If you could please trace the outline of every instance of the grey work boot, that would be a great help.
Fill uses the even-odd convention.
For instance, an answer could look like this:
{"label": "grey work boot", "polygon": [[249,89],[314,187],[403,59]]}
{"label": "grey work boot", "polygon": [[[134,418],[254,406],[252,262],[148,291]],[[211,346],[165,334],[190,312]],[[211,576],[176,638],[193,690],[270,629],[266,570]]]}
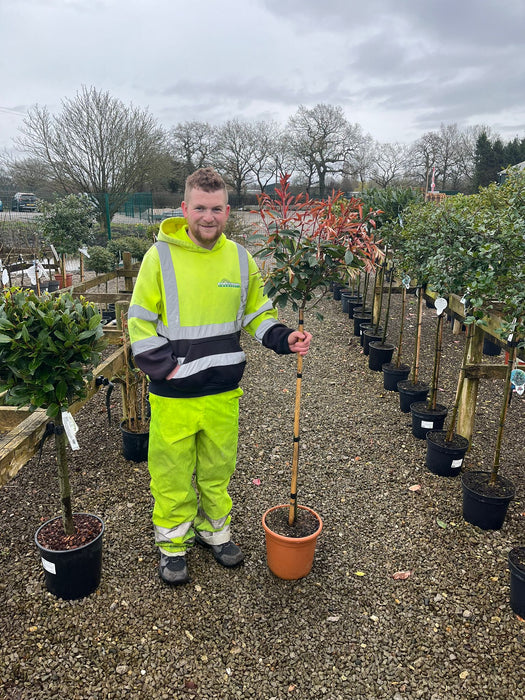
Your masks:
{"label": "grey work boot", "polygon": [[168,556],[161,551],[159,569],[159,575],[164,582],[170,585],[179,585],[187,583],[190,581],[186,562],[186,558],[184,555],[174,556]]}
{"label": "grey work boot", "polygon": [[233,542],[231,540],[225,543],[218,545],[212,545],[207,542],[196,532],[195,537],[196,542],[206,547],[211,549],[213,555],[217,562],[223,566],[229,568],[237,566],[244,561],[244,556],[240,548]]}

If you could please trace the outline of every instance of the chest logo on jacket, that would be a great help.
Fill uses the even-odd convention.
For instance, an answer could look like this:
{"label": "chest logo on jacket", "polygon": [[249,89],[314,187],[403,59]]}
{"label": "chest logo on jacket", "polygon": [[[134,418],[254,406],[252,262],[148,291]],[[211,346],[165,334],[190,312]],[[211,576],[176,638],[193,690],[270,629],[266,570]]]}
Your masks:
{"label": "chest logo on jacket", "polygon": [[240,288],[241,285],[238,283],[232,282],[228,280],[223,278],[220,282],[218,282],[217,286],[223,288]]}

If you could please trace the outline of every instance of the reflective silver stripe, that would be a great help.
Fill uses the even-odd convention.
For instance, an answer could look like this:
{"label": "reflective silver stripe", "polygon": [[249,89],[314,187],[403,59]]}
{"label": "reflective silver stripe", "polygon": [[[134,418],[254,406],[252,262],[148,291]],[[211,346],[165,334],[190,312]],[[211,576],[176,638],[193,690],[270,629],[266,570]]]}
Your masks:
{"label": "reflective silver stripe", "polygon": [[[166,299],[167,327],[159,319],[157,325],[157,332],[170,340],[190,340],[218,336],[237,332],[241,330],[243,317],[248,295],[249,281],[249,272],[248,253],[241,245],[236,244],[238,253],[241,281],[241,298],[236,320],[222,324],[213,324],[198,326],[181,327],[180,321],[179,298],[175,272],[169,243],[160,241],[155,244],[158,252]],[[157,316],[153,318],[149,317],[143,320],[157,320]]]}
{"label": "reflective silver stripe", "polygon": [[129,308],[128,314],[128,318],[136,318],[147,321],[152,322],[157,321],[158,317],[157,313],[150,311],[144,307],[134,304]]}
{"label": "reflective silver stripe", "polygon": [[138,340],[132,343],[131,347],[133,355],[137,355],[144,352],[154,350],[158,348],[163,346],[168,343],[167,339],[157,336],[150,336],[150,337],[143,339]]}
{"label": "reflective silver stripe", "polygon": [[266,311],[273,310],[273,303],[269,300],[264,304],[256,311],[244,317],[243,322],[243,327],[245,327],[253,320],[258,316]]}
{"label": "reflective silver stripe", "polygon": [[254,336],[257,341],[261,342],[266,332],[273,326],[279,323],[274,319],[267,319],[260,324],[256,331]]}
{"label": "reflective silver stripe", "polygon": [[158,252],[166,301],[166,305],[167,322],[169,331],[168,336],[171,340],[178,337],[176,333],[180,326],[179,298],[175,272],[170,250],[170,244],[163,241],[158,241],[155,245]]}
{"label": "reflective silver stripe", "polygon": [[241,297],[240,304],[237,316],[237,321],[240,322],[243,318],[248,296],[249,282],[249,271],[248,254],[245,248],[240,245],[241,244],[236,243],[238,252],[241,282]]}
{"label": "reflective silver stripe", "polygon": [[176,379],[187,377],[212,367],[217,367],[228,366],[238,364],[245,360],[245,352],[240,352],[211,355],[186,363],[181,364],[176,376]]}
{"label": "reflective silver stripe", "polygon": [[182,539],[187,533],[192,525],[192,522],[185,522],[173,528],[167,528],[156,525],[154,525],[155,541],[157,543],[170,542],[174,539]]}
{"label": "reflective silver stripe", "polygon": [[[241,330],[241,323],[236,321],[222,324],[214,324],[198,326],[189,326],[178,329],[174,339],[182,339],[189,340],[207,338],[229,334],[236,332]],[[163,326],[167,334],[169,330]]]}

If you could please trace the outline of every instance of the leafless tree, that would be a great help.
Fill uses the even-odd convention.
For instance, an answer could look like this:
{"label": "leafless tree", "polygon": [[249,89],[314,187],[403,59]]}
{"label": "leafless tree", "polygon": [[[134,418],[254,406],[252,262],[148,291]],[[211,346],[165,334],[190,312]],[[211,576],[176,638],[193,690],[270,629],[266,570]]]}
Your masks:
{"label": "leafless tree", "polygon": [[53,177],[65,193],[81,192],[90,194],[97,207],[100,223],[104,225],[107,205],[111,218],[127,197],[137,186],[156,174],[160,155],[165,149],[165,134],[148,112],[125,104],[107,92],[101,92],[94,88],[83,87],[75,98],[63,100],[60,114],[51,115],[46,108],[37,105],[30,109],[21,129],[21,135],[17,140],[17,145],[31,157],[47,165]]}
{"label": "leafless tree", "polygon": [[282,166],[281,147],[281,133],[279,125],[275,122],[271,121],[259,121],[254,124],[252,133],[253,143],[252,173],[261,192],[264,192],[265,188],[272,180],[277,182],[279,175],[279,167]]}
{"label": "leafless tree", "polygon": [[345,117],[341,107],[324,104],[319,104],[310,110],[301,105],[295,114],[288,121],[291,149],[294,156],[297,169],[305,176],[309,186],[316,175],[319,186],[319,195],[324,198],[327,174],[342,174],[361,139],[361,130],[358,124],[351,125]]}
{"label": "leafless tree", "polygon": [[182,171],[180,176],[184,179],[197,169],[210,165],[215,138],[215,130],[208,122],[192,121],[186,121],[176,125],[172,130],[171,137],[174,158],[180,164]]}
{"label": "leafless tree", "polygon": [[380,187],[384,188],[403,179],[406,171],[408,155],[408,145],[401,143],[377,143],[375,147],[374,156],[374,163],[371,172],[371,176],[374,182]]}
{"label": "leafless tree", "polygon": [[223,175],[227,183],[231,185],[239,197],[250,183],[250,175],[252,174],[255,155],[255,130],[252,124],[236,119],[231,119],[218,128],[215,149],[213,156],[214,165]]}

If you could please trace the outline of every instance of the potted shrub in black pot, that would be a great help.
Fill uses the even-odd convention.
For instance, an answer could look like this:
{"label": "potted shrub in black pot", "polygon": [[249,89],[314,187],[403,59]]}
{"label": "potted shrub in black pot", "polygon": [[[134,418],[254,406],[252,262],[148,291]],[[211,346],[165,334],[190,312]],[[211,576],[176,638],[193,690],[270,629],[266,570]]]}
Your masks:
{"label": "potted shrub in black pot", "polygon": [[486,323],[484,316],[497,307],[500,323],[497,334],[507,346],[508,360],[500,408],[498,430],[491,472],[467,471],[462,474],[463,498],[463,515],[466,521],[485,529],[500,529],[503,525],[509,505],[515,493],[514,483],[499,473],[502,453],[502,443],[518,349],[525,347],[525,275],[523,264],[525,257],[525,238],[523,234],[525,223],[525,174],[520,172],[511,175],[502,187],[490,186],[473,196],[474,216],[476,230],[483,232],[483,243],[470,253],[476,263],[475,272],[468,280],[470,297],[474,308],[472,320],[482,326]]}
{"label": "potted shrub in black pot", "polygon": [[[275,200],[263,194],[259,201],[263,232],[252,238],[262,246],[256,255],[263,260],[262,268],[265,281],[264,290],[278,308],[290,304],[298,314],[298,328],[303,331],[305,310],[314,308],[331,284],[344,278],[352,270],[371,269],[380,252],[369,234],[369,217],[363,218],[357,200],[345,200],[339,192],[325,201],[315,201],[301,196],[293,197],[289,191],[289,175],[281,177]],[[321,516],[310,508],[298,504],[297,498],[301,391],[303,371],[303,357],[297,355],[297,366],[291,483],[289,504],[271,507],[263,514],[262,523],[265,534],[268,567],[279,578],[291,580],[307,576],[312,566],[317,538],[323,526]]]}
{"label": "potted shrub in black pot", "polygon": [[6,404],[22,407],[29,406],[30,410],[45,408],[50,419],[45,434],[54,435],[62,515],[52,518],[38,528],[35,538],[44,569],[46,586],[51,593],[63,599],[76,599],[90,594],[97,588],[101,576],[103,521],[96,515],[88,513],[73,513],[67,458],[66,440],[76,449],[74,425],[68,407],[73,400],[84,397],[93,367],[97,365],[105,343],[101,319],[93,304],[81,299],[75,299],[69,294],[37,296],[33,291],[13,288],[3,291],[0,302],[0,390],[6,391]]}
{"label": "potted shrub in black pot", "polygon": [[119,384],[122,388],[122,418],[120,426],[122,436],[123,456],[128,460],[136,462],[146,461],[148,456],[150,412],[147,391],[147,375],[135,365],[130,348],[130,344],[127,321],[124,313],[121,313],[121,320],[123,340],[124,364],[122,370],[111,379],[111,384]]}
{"label": "potted shrub in black pot", "polygon": [[53,246],[60,257],[61,274],[57,276],[61,289],[72,285],[72,274],[66,273],[66,256],[77,255],[80,248],[91,242],[93,238],[94,206],[86,195],[76,195],[72,194],[62,198],[57,198],[52,202],[42,202],[41,207],[41,227],[44,240],[49,244]]}

